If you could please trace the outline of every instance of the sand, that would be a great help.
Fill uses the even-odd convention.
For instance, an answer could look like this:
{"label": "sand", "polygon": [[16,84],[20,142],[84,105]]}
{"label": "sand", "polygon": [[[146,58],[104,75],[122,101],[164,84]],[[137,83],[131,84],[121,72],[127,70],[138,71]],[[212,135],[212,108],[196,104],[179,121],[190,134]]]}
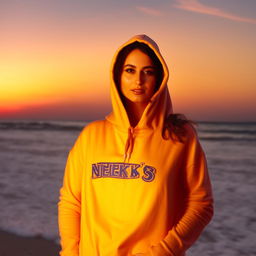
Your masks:
{"label": "sand", "polygon": [[45,239],[41,237],[23,237],[19,236],[3,231],[0,230],[0,256],[58,256],[58,255],[60,248],[55,242],[48,240]]}

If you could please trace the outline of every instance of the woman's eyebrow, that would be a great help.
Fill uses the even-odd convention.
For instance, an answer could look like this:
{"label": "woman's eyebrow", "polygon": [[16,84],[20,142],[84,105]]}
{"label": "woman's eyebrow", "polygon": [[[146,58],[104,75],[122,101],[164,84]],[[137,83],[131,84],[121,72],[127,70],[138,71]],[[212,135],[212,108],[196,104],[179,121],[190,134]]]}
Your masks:
{"label": "woman's eyebrow", "polygon": [[[153,66],[149,66],[151,65],[147,66],[144,66],[143,69],[150,68],[154,69],[157,67]],[[128,66],[131,67],[136,68],[136,66],[131,64],[127,64],[125,65],[123,66],[126,67]]]}
{"label": "woman's eyebrow", "polygon": [[129,66],[135,68],[136,68],[136,66],[131,64],[127,64],[123,66],[125,67]]}
{"label": "woman's eyebrow", "polygon": [[145,68],[143,69],[150,68],[155,69],[157,67],[153,66],[146,66],[142,68]]}

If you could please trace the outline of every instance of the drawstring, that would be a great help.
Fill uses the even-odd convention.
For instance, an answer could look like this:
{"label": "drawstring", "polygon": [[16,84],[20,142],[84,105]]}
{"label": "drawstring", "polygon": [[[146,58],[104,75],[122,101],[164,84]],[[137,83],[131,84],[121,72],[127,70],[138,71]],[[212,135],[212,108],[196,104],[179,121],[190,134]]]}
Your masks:
{"label": "drawstring", "polygon": [[134,139],[133,135],[134,131],[133,127],[129,127],[128,130],[128,136],[125,147],[124,161],[125,163],[126,159],[129,161],[133,148],[134,143]]}

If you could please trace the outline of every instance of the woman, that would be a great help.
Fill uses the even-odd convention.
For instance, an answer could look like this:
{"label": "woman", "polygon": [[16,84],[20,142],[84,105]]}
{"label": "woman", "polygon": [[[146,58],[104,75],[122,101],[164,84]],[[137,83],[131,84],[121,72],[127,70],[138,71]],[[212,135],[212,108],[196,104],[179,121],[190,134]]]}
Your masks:
{"label": "woman", "polygon": [[125,256],[144,255],[163,256],[167,255],[178,256],[185,255],[185,251],[193,244],[213,216],[213,202],[210,182],[204,153],[199,142],[195,131],[189,122],[172,113],[172,105],[167,85],[168,75],[168,68],[155,42],[144,34],[134,37],[119,48],[113,59],[111,70],[111,95],[113,112],[103,120],[92,122],[83,129],[69,154],[66,166],[63,185],[60,192],[59,213],[59,224],[62,250],[60,256]]}

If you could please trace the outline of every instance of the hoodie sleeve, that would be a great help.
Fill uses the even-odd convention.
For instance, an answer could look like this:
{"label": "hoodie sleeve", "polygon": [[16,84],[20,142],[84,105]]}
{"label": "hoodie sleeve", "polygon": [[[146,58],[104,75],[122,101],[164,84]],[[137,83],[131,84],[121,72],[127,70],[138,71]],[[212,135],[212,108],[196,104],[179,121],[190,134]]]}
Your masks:
{"label": "hoodie sleeve", "polygon": [[63,186],[60,190],[60,199],[58,205],[58,214],[59,230],[61,242],[61,249],[60,256],[79,256],[80,226],[80,220],[81,198],[81,187],[82,173],[80,145],[80,139],[79,137],[74,146],[69,153],[66,165],[63,182]]}
{"label": "hoodie sleeve", "polygon": [[184,171],[184,186],[187,190],[186,209],[184,214],[177,223],[168,233],[164,239],[162,239],[158,245],[150,248],[150,255],[155,256],[183,256],[185,252],[197,239],[206,225],[209,223],[213,215],[213,199],[211,185],[205,155],[198,140],[196,134],[189,147],[188,164]]}

